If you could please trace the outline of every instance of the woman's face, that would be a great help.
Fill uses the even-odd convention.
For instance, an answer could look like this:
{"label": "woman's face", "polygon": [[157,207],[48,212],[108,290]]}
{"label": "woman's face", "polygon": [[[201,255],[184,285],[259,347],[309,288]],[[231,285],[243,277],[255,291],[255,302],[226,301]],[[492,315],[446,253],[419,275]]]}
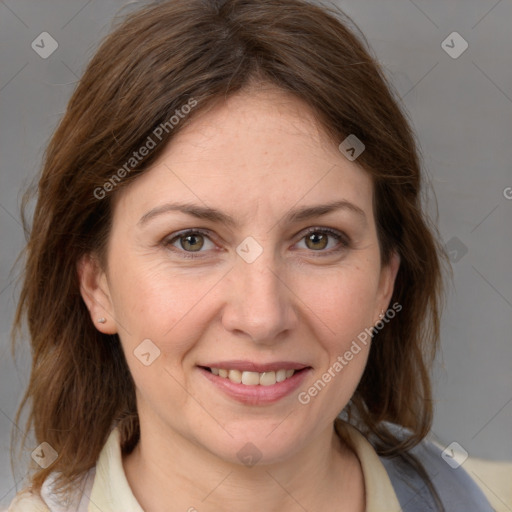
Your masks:
{"label": "woman's face", "polygon": [[308,108],[293,96],[271,89],[264,92],[244,92],[198,117],[178,134],[151,168],[116,197],[105,273],[99,272],[85,297],[94,320],[106,316],[107,322],[96,326],[104,332],[118,332],[137,391],[137,404],[141,421],[164,439],[173,434],[226,460],[240,463],[253,450],[263,462],[282,461],[331,429],[333,420],[349,401],[365,368],[369,347],[357,338],[378,321],[380,312],[388,307],[398,263],[395,257],[390,265],[382,268],[372,202],[372,179],[355,162],[350,161],[323,135]]}

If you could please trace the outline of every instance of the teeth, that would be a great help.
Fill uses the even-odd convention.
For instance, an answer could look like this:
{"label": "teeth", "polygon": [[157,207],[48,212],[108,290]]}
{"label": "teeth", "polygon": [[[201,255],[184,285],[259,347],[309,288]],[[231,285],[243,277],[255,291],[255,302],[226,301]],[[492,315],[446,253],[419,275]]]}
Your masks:
{"label": "teeth", "polygon": [[255,385],[270,386],[283,381],[292,376],[296,371],[292,369],[287,370],[283,369],[276,371],[270,371],[261,373],[249,371],[241,371],[234,369],[229,370],[216,368],[210,368],[211,372],[215,375],[225,378],[227,378],[233,382],[237,383],[241,383],[245,385]]}
{"label": "teeth", "polygon": [[277,382],[281,382],[285,380],[287,376],[287,374],[286,376],[287,371],[283,369],[282,370],[278,370],[276,373],[276,380]]}
{"label": "teeth", "polygon": [[273,371],[268,371],[270,372],[265,372],[260,375],[259,378],[259,384],[263,386],[274,385],[277,381],[276,377],[276,373]]}
{"label": "teeth", "polygon": [[236,383],[241,383],[242,381],[242,373],[238,370],[229,370],[228,375],[229,380]]}

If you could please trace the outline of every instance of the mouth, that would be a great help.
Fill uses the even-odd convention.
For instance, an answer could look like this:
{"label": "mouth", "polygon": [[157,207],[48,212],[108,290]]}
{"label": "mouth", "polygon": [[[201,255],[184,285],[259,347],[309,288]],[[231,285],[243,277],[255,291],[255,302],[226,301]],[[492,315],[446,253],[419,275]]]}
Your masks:
{"label": "mouth", "polygon": [[293,392],[303,381],[312,368],[301,364],[286,362],[258,365],[253,363],[240,361],[233,361],[221,363],[215,363],[210,366],[198,366],[204,376],[219,389],[232,398],[239,402],[250,405],[269,404],[277,401]]}
{"label": "mouth", "polygon": [[228,379],[233,382],[245,385],[254,386],[254,385],[269,386],[285,380],[292,377],[297,371],[301,371],[303,370],[285,369],[280,369],[276,371],[259,372],[249,371],[242,371],[235,369],[211,368],[206,368],[214,375]]}

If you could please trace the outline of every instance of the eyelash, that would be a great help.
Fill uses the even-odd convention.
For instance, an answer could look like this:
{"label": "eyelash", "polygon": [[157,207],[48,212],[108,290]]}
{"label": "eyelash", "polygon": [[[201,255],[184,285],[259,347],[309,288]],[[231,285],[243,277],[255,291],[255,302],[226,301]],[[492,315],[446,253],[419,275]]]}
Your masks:
{"label": "eyelash", "polygon": [[[349,237],[343,233],[331,228],[312,227],[307,229],[305,233],[300,237],[299,242],[301,241],[309,235],[315,233],[326,234],[336,239],[340,246],[340,247],[326,251],[322,250],[317,251],[311,250],[312,253],[317,252],[320,253],[313,257],[321,257],[331,255],[347,249],[351,247],[351,242]],[[200,255],[202,251],[197,251],[196,255],[193,251],[187,251],[183,249],[173,248],[173,243],[178,240],[187,236],[199,234],[209,238],[209,231],[198,228],[199,229],[189,229],[178,233],[170,238],[168,238],[163,241],[163,245],[171,250],[171,251],[180,253],[180,257],[187,259],[197,259],[205,257]]]}

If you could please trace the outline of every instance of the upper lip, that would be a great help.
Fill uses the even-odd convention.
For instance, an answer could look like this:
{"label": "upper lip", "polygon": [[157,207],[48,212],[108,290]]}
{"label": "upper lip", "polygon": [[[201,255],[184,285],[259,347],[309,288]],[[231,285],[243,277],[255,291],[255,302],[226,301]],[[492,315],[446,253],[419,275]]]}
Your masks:
{"label": "upper lip", "polygon": [[299,370],[310,367],[309,366],[301,363],[290,361],[281,361],[265,363],[256,363],[252,361],[242,360],[230,360],[228,361],[224,361],[209,363],[200,366],[211,368],[224,369],[235,369],[241,371],[251,371],[260,373],[285,369],[285,370],[290,369]]}

